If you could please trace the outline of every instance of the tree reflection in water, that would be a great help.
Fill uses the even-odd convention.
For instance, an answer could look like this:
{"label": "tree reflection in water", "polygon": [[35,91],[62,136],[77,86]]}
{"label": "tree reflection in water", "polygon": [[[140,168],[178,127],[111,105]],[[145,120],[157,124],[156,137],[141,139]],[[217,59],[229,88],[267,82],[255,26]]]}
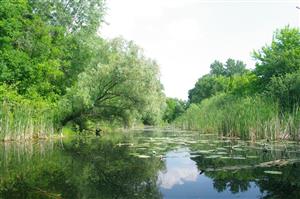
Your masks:
{"label": "tree reflection in water", "polygon": [[[214,142],[189,135],[154,133],[146,133],[110,136],[104,136],[100,138],[77,138],[52,141],[46,141],[0,144],[0,198],[146,198],[171,198],[175,196],[190,197],[211,196],[211,198],[258,197],[266,199],[273,198],[284,198],[293,199],[300,196],[300,163],[289,164],[281,167],[254,167],[261,163],[279,159],[294,158],[299,159],[298,148],[286,146],[290,153],[283,152],[276,147],[271,151],[265,154],[261,154],[261,150],[252,145],[246,148],[247,144],[213,140]],[[264,172],[268,169],[282,172],[281,176]],[[239,151],[233,147],[239,145]],[[221,154],[225,154],[223,159]]]}
{"label": "tree reflection in water", "polygon": [[[1,158],[1,167],[0,190],[0,198],[162,198],[156,183],[158,170],[162,169],[164,163],[157,158],[150,160],[134,158],[130,156],[128,147],[116,147],[117,140],[80,139],[63,142],[63,146],[59,143],[54,143],[46,149],[44,149],[42,154],[40,146],[34,145],[34,149],[30,151],[26,148],[16,150],[19,146],[14,144],[9,151],[3,148],[2,155],[5,153],[6,159]],[[21,152],[24,159],[19,159]]]}

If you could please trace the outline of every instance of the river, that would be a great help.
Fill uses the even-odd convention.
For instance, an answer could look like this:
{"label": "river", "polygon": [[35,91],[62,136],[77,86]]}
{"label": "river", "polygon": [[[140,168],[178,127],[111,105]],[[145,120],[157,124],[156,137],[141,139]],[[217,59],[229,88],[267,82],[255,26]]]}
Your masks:
{"label": "river", "polygon": [[3,143],[0,146],[0,198],[117,198],[168,198],[172,199],[193,198],[266,198],[280,198],[291,199],[300,198],[300,145],[295,142],[284,141],[272,142],[262,140],[255,143],[234,139],[219,138],[214,135],[204,135],[199,132],[161,131],[136,131],[110,134],[99,137],[86,137],[78,136],[60,139]]}

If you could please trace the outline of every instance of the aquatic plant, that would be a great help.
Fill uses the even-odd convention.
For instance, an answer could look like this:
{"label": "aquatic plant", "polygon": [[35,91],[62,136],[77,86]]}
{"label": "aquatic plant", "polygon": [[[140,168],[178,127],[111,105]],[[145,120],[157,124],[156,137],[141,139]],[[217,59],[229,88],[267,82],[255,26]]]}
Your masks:
{"label": "aquatic plant", "polygon": [[201,130],[205,132],[215,132],[222,136],[237,137],[254,140],[267,138],[272,139],[286,138],[293,139],[298,139],[299,135],[300,113],[298,108],[296,108],[290,113],[281,113],[277,102],[262,96],[245,97],[240,98],[227,94],[220,94],[202,101],[200,104],[192,104],[186,112],[174,122],[174,125],[183,129],[194,130]]}
{"label": "aquatic plant", "polygon": [[54,134],[55,114],[55,110],[50,106],[44,103],[40,102],[36,102],[33,104],[28,100],[18,101],[4,100],[0,102],[0,140],[4,141],[13,140],[23,140],[35,138],[45,138],[50,136]]}

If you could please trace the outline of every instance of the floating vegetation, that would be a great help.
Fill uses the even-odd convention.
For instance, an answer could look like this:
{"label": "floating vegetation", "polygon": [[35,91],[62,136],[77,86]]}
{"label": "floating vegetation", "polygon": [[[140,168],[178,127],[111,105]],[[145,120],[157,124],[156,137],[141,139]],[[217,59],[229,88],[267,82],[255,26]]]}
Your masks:
{"label": "floating vegetation", "polygon": [[233,150],[238,151],[245,151],[245,149],[239,148],[232,148]]}
{"label": "floating vegetation", "polygon": [[118,147],[125,146],[133,146],[133,143],[118,143],[117,145]]}
{"label": "floating vegetation", "polygon": [[255,159],[259,157],[257,156],[247,156],[247,158],[251,159]]}
{"label": "floating vegetation", "polygon": [[227,156],[222,156],[219,158],[224,159],[231,159],[231,157]]}
{"label": "floating vegetation", "polygon": [[200,140],[199,143],[205,144],[209,143],[209,140]]}
{"label": "floating vegetation", "polygon": [[134,156],[135,157],[141,158],[144,159],[152,157],[148,155],[143,155],[136,153],[131,153],[130,155]]}
{"label": "floating vegetation", "polygon": [[227,152],[221,151],[216,153],[218,155],[227,155]]}
{"label": "floating vegetation", "polygon": [[207,156],[204,158],[209,159],[213,159],[221,157],[220,155],[209,155],[211,156]]}
{"label": "floating vegetation", "polygon": [[237,160],[244,160],[248,158],[245,157],[239,156],[236,156],[232,157],[232,159]]}
{"label": "floating vegetation", "polygon": [[212,150],[200,150],[196,152],[199,152],[197,153],[204,154],[208,154],[212,152]]}
{"label": "floating vegetation", "polygon": [[263,172],[265,173],[275,175],[280,175],[283,173],[280,171],[271,171],[267,170]]}
{"label": "floating vegetation", "polygon": [[222,147],[218,147],[217,149],[216,147],[216,150],[223,151],[227,151],[227,149]]}

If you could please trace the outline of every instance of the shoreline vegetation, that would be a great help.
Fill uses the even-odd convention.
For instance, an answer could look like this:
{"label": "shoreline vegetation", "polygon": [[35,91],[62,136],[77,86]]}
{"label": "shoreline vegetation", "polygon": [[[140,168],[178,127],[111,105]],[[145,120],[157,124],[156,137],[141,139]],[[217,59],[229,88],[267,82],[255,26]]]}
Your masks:
{"label": "shoreline vegetation", "polygon": [[237,137],[254,141],[258,139],[267,139],[271,140],[282,139],[300,140],[300,32],[299,28],[286,27],[278,30],[274,34],[272,43],[265,46],[261,49],[253,52],[253,58],[257,61],[254,69],[249,70],[243,62],[238,60],[228,59],[225,64],[217,60],[210,65],[210,73],[200,78],[193,89],[189,91],[188,109],[179,117],[174,122],[175,126],[185,129],[200,130],[217,133],[221,136]]}
{"label": "shoreline vegetation", "polygon": [[225,101],[232,96],[226,96],[225,94],[221,94],[210,99],[204,101],[200,104],[192,104],[186,112],[174,122],[175,126],[183,129],[192,130],[200,130],[204,132],[210,133],[214,132],[221,136],[236,137],[253,141],[261,139],[266,139],[275,140],[279,139],[284,140],[300,140],[300,131],[299,127],[300,121],[300,112],[298,108],[296,108],[291,112],[280,113],[280,111],[277,104],[270,100],[259,97],[250,97],[239,99],[235,101]]}
{"label": "shoreline vegetation", "polygon": [[226,137],[239,138],[253,141],[261,139],[276,140],[281,139],[300,140],[300,30],[289,26],[279,29],[275,32],[271,43],[252,53],[257,65],[248,70],[242,61],[229,58],[225,63],[215,60],[210,67],[210,73],[202,76],[190,91],[188,101],[165,97],[160,79],[159,65],[155,61],[145,56],[142,49],[132,41],[128,41],[123,38],[105,39],[101,37],[101,27],[107,9],[104,0],[78,1],[71,2],[60,0],[45,1],[39,0],[17,0],[13,1],[3,1],[0,5],[0,140],[5,141],[55,137],[59,135],[70,135],[75,133],[87,135],[94,134],[95,129],[100,128],[106,133],[118,128],[129,129],[133,127],[154,126],[163,128],[169,126],[183,130],[194,130]]}

